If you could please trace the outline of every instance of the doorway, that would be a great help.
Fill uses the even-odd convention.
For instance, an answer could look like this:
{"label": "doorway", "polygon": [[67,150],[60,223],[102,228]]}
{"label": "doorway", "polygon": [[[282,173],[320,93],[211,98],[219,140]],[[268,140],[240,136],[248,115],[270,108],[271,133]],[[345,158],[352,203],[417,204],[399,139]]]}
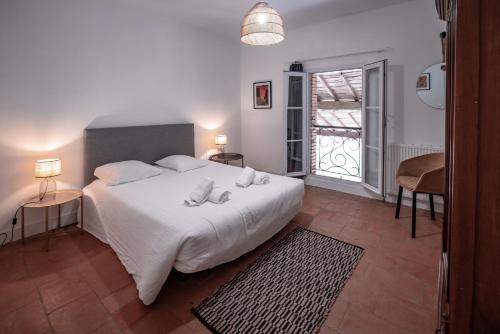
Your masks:
{"label": "doorway", "polygon": [[384,197],[384,180],[386,133],[386,73],[387,61],[383,60],[356,68],[311,74],[311,114],[310,131],[311,135],[309,150],[311,165],[311,174],[358,183],[379,197]]}
{"label": "doorway", "polygon": [[284,72],[284,121],[286,125],[285,138],[286,176],[303,176],[309,174],[320,177],[358,183],[380,197],[384,196],[385,125],[386,119],[385,105],[387,60],[377,62],[350,69],[311,73],[297,72]]}
{"label": "doorway", "polygon": [[361,120],[363,84],[361,68],[336,71],[313,73],[311,77],[311,140],[310,144],[311,174],[358,182],[362,182],[362,118]]}

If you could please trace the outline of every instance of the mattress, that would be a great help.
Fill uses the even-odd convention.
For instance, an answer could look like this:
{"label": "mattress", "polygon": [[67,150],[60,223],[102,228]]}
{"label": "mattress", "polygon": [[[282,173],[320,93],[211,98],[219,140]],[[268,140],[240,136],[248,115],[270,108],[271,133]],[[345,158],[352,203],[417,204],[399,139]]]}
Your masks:
{"label": "mattress", "polygon": [[[304,193],[303,180],[275,175],[270,175],[270,183],[263,185],[252,185],[247,188],[235,187],[235,181],[243,169],[212,162],[205,167],[181,173],[164,168],[162,174],[148,179],[114,186],[107,186],[99,179],[84,188],[84,226],[87,231],[112,247],[126,269],[132,276],[136,283],[140,298],[146,306],[154,301],[173,267],[181,272],[190,273],[201,271],[233,260],[257,247],[278,232],[297,214],[301,207]],[[187,207],[182,202],[205,176],[211,177],[215,182],[215,186],[225,188],[231,192],[230,200],[223,204],[206,203],[197,207]]]}

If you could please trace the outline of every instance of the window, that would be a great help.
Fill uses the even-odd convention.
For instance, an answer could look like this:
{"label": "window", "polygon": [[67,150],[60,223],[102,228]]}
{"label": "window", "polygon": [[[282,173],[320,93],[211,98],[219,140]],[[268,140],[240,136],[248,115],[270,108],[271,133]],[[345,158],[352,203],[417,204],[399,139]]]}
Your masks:
{"label": "window", "polygon": [[286,140],[286,175],[293,176],[305,175],[307,171],[307,108],[307,73],[285,72],[284,88],[285,94],[285,108]]}

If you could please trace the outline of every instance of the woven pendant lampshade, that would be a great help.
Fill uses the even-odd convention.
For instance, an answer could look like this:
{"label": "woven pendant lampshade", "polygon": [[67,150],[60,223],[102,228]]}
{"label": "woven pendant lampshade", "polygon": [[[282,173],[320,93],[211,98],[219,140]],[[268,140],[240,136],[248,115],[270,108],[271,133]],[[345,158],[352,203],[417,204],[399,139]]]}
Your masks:
{"label": "woven pendant lampshade", "polygon": [[241,26],[241,41],[246,44],[253,45],[270,45],[278,43],[284,40],[284,35],[283,20],[276,10],[275,10],[265,2],[258,2],[249,10],[243,19],[243,22]]}

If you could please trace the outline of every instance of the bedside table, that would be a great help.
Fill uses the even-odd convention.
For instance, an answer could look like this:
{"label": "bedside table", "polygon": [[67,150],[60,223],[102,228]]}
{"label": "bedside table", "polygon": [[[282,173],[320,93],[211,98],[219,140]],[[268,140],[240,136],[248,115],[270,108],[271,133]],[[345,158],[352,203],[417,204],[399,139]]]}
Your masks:
{"label": "bedside table", "polygon": [[242,159],[241,160],[241,166],[243,169],[244,165],[244,157],[242,154],[236,153],[218,153],[220,154],[215,154],[211,156],[210,156],[209,160],[218,162],[226,164],[226,165],[229,164],[229,161],[234,161]]}
{"label": "bedside table", "polygon": [[51,237],[56,235],[54,231],[49,234],[49,207],[58,206],[58,221],[57,230],[61,229],[61,206],[66,203],[79,199],[80,199],[81,227],[82,233],[84,229],[83,222],[83,193],[81,190],[73,189],[68,189],[66,190],[58,190],[47,193],[45,197],[40,201],[37,195],[18,204],[21,208],[21,220],[22,242],[24,245],[25,241],[25,208],[43,208],[45,212],[45,234],[47,235],[46,248],[47,252],[49,249],[49,242]]}

